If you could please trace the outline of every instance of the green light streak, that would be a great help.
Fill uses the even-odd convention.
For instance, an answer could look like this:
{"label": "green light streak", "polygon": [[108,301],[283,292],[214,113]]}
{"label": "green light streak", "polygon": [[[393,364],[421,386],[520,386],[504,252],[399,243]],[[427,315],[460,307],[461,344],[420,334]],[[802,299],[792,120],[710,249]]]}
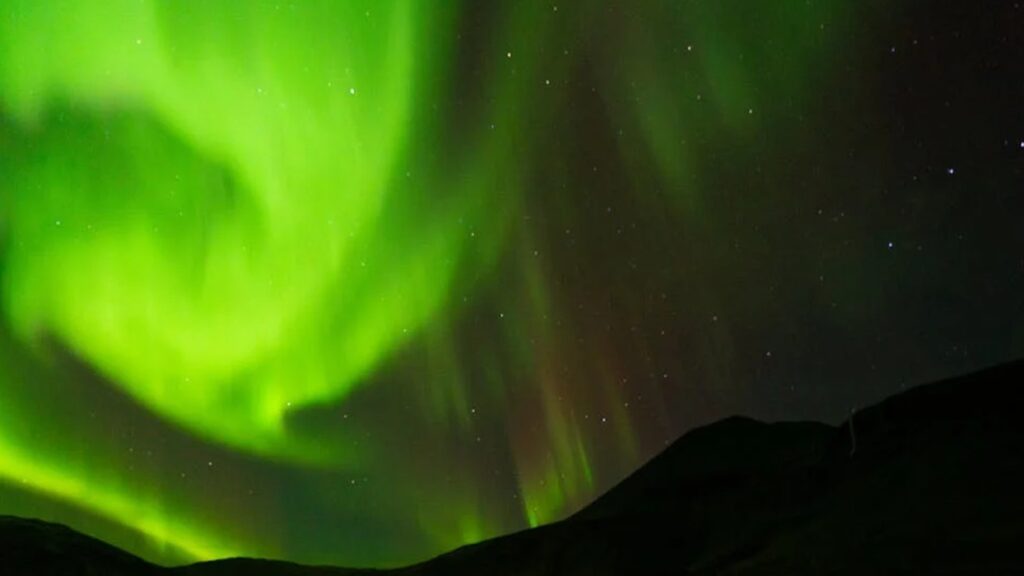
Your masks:
{"label": "green light streak", "polygon": [[4,400],[0,405],[0,479],[21,490],[26,490],[88,509],[135,531],[145,537],[168,558],[186,558],[194,560],[252,554],[254,550],[194,513],[178,492],[162,489],[163,481],[139,473],[125,474],[118,455],[111,452],[109,443],[93,431],[68,426],[90,419],[82,413],[73,421],[54,423],[53,418],[74,410],[77,399],[50,395],[68,375],[50,371],[27,359],[31,355],[9,340],[4,331],[0,330],[0,381],[4,386]]}
{"label": "green light streak", "polygon": [[0,434],[0,459],[3,463],[0,473],[0,477],[15,485],[59,499],[74,503],[88,502],[91,509],[111,519],[131,527],[160,545],[176,548],[177,552],[195,560],[215,558],[235,557],[252,552],[237,544],[226,542],[220,534],[207,529],[200,523],[190,522],[175,512],[164,512],[164,506],[159,495],[151,494],[149,500],[143,499],[137,490],[125,487],[118,489],[117,483],[87,470],[68,466],[59,471],[39,462],[35,455],[9,443]]}

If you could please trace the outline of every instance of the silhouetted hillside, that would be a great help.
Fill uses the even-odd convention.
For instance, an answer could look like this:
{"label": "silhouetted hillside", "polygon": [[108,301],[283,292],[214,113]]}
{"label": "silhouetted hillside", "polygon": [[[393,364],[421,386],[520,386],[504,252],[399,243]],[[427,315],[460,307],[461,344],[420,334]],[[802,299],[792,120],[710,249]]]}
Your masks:
{"label": "silhouetted hillside", "polygon": [[0,563],[8,574],[174,574],[192,576],[263,575],[394,574],[399,576],[632,574],[755,575],[780,574],[982,574],[1024,573],[1024,562],[1017,551],[1024,530],[1024,436],[1019,420],[1024,361],[906,391],[860,412],[838,427],[809,423],[766,424],[744,418],[730,418],[690,432],[584,510],[562,522],[465,547],[419,565],[394,571],[353,571],[250,560],[229,560],[173,569],[160,569],[93,539],[52,524],[9,518],[0,519]]}
{"label": "silhouetted hillside", "polygon": [[9,516],[0,516],[0,574],[22,575],[87,576],[128,576],[158,574],[160,569],[138,558],[94,538],[81,534],[61,525]]}

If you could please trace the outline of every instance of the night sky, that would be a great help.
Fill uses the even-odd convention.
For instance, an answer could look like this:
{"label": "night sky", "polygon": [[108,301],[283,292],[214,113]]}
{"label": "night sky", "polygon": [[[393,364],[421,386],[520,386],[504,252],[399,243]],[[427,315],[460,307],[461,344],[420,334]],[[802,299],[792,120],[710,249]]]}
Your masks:
{"label": "night sky", "polygon": [[688,430],[735,413],[761,418],[834,421],[903,387],[1024,356],[1024,3],[1011,1],[821,0],[731,0],[506,2],[4,0],[0,6],[0,512],[60,521],[163,564],[244,555],[356,566],[404,564],[492,536],[556,520],[577,510]]}

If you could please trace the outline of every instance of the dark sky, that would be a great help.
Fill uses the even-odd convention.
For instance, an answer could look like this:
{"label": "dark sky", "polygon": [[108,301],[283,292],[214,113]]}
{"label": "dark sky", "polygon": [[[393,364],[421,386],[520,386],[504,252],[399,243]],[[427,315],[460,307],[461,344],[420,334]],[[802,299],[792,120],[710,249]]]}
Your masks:
{"label": "dark sky", "polygon": [[814,419],[832,422],[907,386],[1018,358],[1024,351],[1024,13],[1021,2],[835,0],[626,2],[407,3],[66,2],[11,0],[0,11],[0,510],[63,522],[164,564],[241,554],[345,565],[393,565],[419,560],[465,543],[559,519],[588,503],[688,429],[737,413],[768,420]]}

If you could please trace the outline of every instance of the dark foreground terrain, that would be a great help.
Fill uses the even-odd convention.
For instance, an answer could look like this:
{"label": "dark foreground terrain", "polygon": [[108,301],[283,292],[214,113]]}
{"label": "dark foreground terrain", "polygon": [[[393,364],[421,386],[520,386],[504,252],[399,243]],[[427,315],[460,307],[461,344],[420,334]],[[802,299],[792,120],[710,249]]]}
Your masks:
{"label": "dark foreground terrain", "polygon": [[1020,420],[1024,361],[961,377],[915,388],[862,411],[838,427],[812,423],[766,424],[744,418],[730,418],[686,434],[626,480],[573,517],[559,523],[465,547],[418,565],[389,572],[306,567],[258,560],[226,560],[176,568],[159,568],[106,544],[55,524],[0,516],[0,573],[7,575],[158,575],[175,576],[385,574],[399,576],[669,574],[716,575],[817,574],[1024,574],[1024,424]]}

